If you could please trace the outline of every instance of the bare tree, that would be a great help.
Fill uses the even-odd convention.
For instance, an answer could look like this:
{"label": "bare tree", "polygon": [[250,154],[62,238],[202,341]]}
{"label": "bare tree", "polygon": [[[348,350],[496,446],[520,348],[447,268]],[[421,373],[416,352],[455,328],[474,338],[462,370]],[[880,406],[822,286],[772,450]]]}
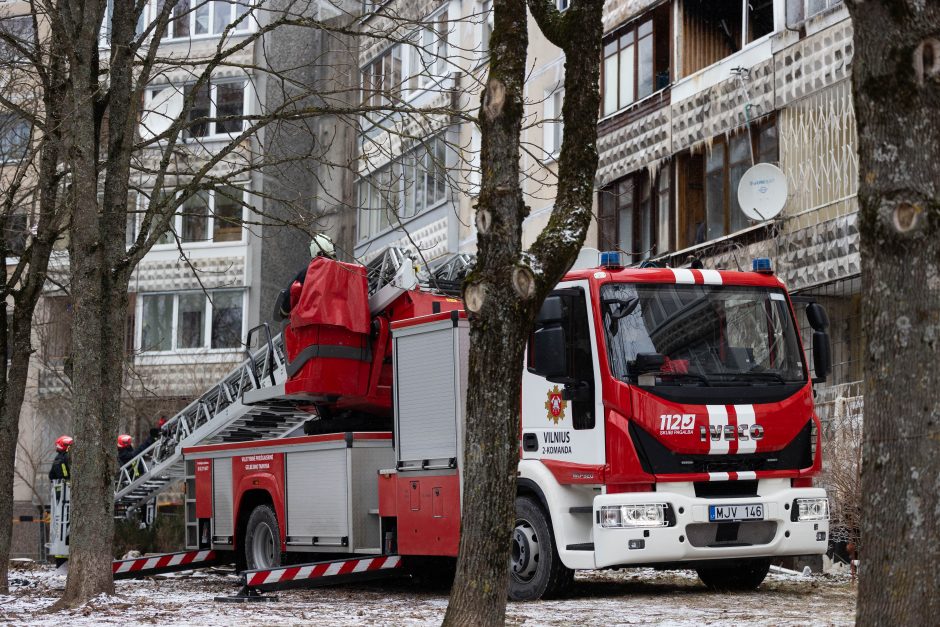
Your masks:
{"label": "bare tree", "polygon": [[520,139],[523,117],[527,34],[527,8],[525,0],[495,1],[490,65],[479,112],[479,122],[482,133],[482,186],[476,213],[479,258],[464,286],[464,297],[471,323],[467,409],[467,434],[461,540],[456,579],[444,623],[448,625],[495,625],[504,623],[508,583],[510,535],[514,520],[515,483],[519,454],[520,387],[525,346],[543,299],[574,263],[590,223],[597,158],[596,127],[599,108],[599,70],[602,30],[602,0],[582,0],[561,14],[552,0],[530,0],[528,5],[546,39],[566,52],[563,113],[565,130],[560,153],[556,199],[550,222],[527,251],[521,244],[522,222],[527,214],[519,181]]}
{"label": "bare tree", "polygon": [[859,215],[863,285],[862,314],[869,345],[865,357],[865,418],[862,477],[862,543],[858,619],[859,625],[934,624],[940,611],[940,477],[940,366],[936,358],[940,312],[940,240],[937,236],[940,201],[940,2],[848,1],[854,29],[853,89],[859,135]]}

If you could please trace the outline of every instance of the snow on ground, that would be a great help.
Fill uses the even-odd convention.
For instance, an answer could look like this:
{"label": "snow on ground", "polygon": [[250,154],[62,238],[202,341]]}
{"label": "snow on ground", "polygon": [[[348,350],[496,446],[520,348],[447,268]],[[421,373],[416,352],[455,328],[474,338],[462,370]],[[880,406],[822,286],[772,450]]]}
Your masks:
{"label": "snow on ground", "polygon": [[[410,580],[404,579],[351,586],[277,592],[278,603],[224,603],[213,601],[216,596],[231,596],[238,590],[238,579],[232,572],[219,569],[207,573],[177,574],[166,578],[119,581],[114,597],[99,597],[79,609],[55,613],[47,611],[63,589],[66,578],[47,566],[11,570],[11,595],[0,595],[0,623],[54,627],[96,625],[286,625],[307,623],[337,625],[439,625],[447,606],[446,593],[415,589]],[[591,571],[578,574],[574,588],[566,599],[507,605],[508,625],[639,625],[654,624],[680,626],[711,625],[849,625],[854,622],[855,586],[843,577],[771,574],[757,593],[708,593],[691,571],[658,572],[647,568],[617,571]]]}

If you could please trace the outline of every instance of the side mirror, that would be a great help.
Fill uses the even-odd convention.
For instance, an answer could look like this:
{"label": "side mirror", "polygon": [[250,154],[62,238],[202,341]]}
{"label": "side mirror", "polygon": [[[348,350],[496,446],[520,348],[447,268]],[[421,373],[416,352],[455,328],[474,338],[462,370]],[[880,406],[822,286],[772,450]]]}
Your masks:
{"label": "side mirror", "polygon": [[829,319],[824,307],[815,302],[807,305],[806,310],[807,319],[811,327],[816,331],[825,331],[829,326]]}
{"label": "side mirror", "polygon": [[537,315],[536,320],[536,325],[547,325],[561,322],[564,318],[564,310],[563,301],[560,296],[548,296],[544,301]]}
{"label": "side mirror", "polygon": [[641,374],[651,372],[660,372],[665,362],[665,356],[657,353],[638,353],[631,369],[633,374]]}
{"label": "side mirror", "polygon": [[812,343],[813,345],[813,356],[815,377],[813,383],[821,383],[825,381],[831,367],[831,353],[829,335],[824,331],[814,331]]}
{"label": "side mirror", "polygon": [[532,357],[533,361],[532,372],[554,383],[568,383],[570,379],[568,363],[568,354],[564,327],[558,325],[538,329],[533,335]]}

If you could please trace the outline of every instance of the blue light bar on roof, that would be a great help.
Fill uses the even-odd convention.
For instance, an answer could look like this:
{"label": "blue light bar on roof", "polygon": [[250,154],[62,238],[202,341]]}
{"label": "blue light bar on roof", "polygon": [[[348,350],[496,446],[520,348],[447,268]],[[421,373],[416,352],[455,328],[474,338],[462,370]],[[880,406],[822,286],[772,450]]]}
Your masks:
{"label": "blue light bar on roof", "polygon": [[600,266],[609,269],[618,269],[623,267],[621,261],[621,256],[619,251],[603,251],[600,256]]}
{"label": "blue light bar on roof", "polygon": [[752,261],[752,271],[767,274],[773,274],[773,269],[770,258],[754,258]]}

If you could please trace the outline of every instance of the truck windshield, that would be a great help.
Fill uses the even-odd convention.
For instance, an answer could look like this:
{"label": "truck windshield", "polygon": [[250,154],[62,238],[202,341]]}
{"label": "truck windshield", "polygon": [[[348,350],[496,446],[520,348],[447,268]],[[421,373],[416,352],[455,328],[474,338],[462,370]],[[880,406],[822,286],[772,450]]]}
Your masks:
{"label": "truck windshield", "polygon": [[802,354],[790,310],[783,290],[747,286],[614,283],[602,286],[601,298],[609,361],[613,374],[620,379],[636,382],[640,375],[655,375],[655,385],[701,386],[779,385],[806,381]]}

